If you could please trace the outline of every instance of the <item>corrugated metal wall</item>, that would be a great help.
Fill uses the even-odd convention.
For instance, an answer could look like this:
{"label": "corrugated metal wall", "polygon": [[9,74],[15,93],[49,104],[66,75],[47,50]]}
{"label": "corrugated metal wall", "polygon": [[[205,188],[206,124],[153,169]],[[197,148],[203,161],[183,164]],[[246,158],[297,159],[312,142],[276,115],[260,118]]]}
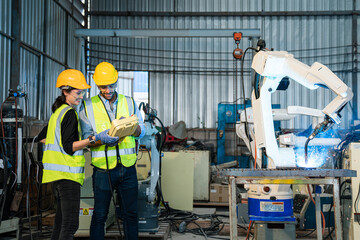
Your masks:
{"label": "corrugated metal wall", "polygon": [[67,32],[66,33],[67,16],[66,12],[58,5],[53,1],[48,1],[47,21],[46,28],[46,44],[45,51],[52,57],[60,61],[61,62],[65,62],[65,57],[67,52],[66,48],[66,44]]}
{"label": "corrugated metal wall", "polygon": [[68,39],[67,58],[67,63],[69,67],[75,68],[76,63],[76,53],[78,40],[74,36],[74,30],[77,29],[82,28],[82,26],[80,24],[70,17],[68,17],[68,31],[67,35]]}
{"label": "corrugated metal wall", "polygon": [[26,43],[40,50],[43,50],[43,45],[44,23],[43,25],[44,19],[44,1],[40,1],[30,0],[32,1],[25,0],[21,0],[21,40]]}
{"label": "corrugated metal wall", "polygon": [[52,113],[51,111],[51,107],[54,101],[61,93],[61,91],[57,88],[56,87],[56,80],[59,73],[66,69],[65,68],[65,67],[55,62],[50,59],[45,59],[44,63],[48,71],[46,71],[45,76],[44,93],[44,97],[42,101],[40,101],[46,105],[47,106],[43,108],[43,116],[46,117],[50,117]]}
{"label": "corrugated metal wall", "polygon": [[[168,15],[158,16],[137,15],[127,16],[115,16],[91,15],[90,28],[151,29],[235,29],[260,28],[268,47],[277,50],[287,50],[302,62],[311,65],[315,60],[329,66],[347,85],[352,86],[352,16],[348,14],[319,16],[276,16],[277,12],[286,11],[353,11],[353,1],[324,0],[318,1],[275,0],[269,1],[204,0],[200,1],[183,0],[167,1],[108,1],[92,0],[91,11],[130,11],[162,13],[167,11]],[[231,35],[228,39],[204,38],[162,38],[140,39],[110,38],[90,38],[90,69],[94,69],[97,63],[104,60],[110,61],[120,70],[150,71],[150,105],[157,110],[165,125],[170,125],[183,119],[190,128],[202,127],[215,128],[217,119],[217,103],[222,102],[230,102],[243,97],[241,90],[240,74],[237,75],[237,90],[234,91],[234,62],[231,54],[235,46]],[[327,90],[321,89],[310,91],[292,81],[287,92],[276,92],[273,96],[273,103],[285,107],[289,105],[300,105],[322,109],[335,96]],[[208,12],[252,12],[260,12],[264,11],[272,12],[274,16],[205,16],[185,16],[185,12],[195,13]],[[249,53],[245,60],[245,97],[249,99],[251,92],[251,83],[249,71],[251,57]],[[308,117],[299,117],[293,122],[284,123],[282,127],[305,128],[311,123]],[[343,121],[340,127],[350,127],[352,108],[348,105],[343,112]],[[243,39],[240,47],[244,49],[252,44],[248,39]],[[172,12],[184,12],[183,16],[171,16]],[[357,9],[359,9],[359,0],[357,0]]]}
{"label": "corrugated metal wall", "polygon": [[28,95],[28,103],[27,110],[25,110],[25,102],[21,98],[20,105],[23,110],[24,108],[24,112],[28,111],[28,116],[36,117],[38,116],[38,112],[43,103],[39,103],[41,91],[40,84],[41,79],[40,78],[40,57],[22,48],[20,51],[21,62],[20,73],[20,85],[23,86],[25,93],[31,93],[31,95]]}
{"label": "corrugated metal wall", "polygon": [[[48,120],[51,114],[51,106],[55,99],[61,93],[55,86],[57,77],[66,67],[75,68],[75,56],[77,48],[77,41],[74,36],[74,29],[83,27],[80,23],[73,18],[66,7],[61,6],[54,1],[32,0],[20,0],[21,8],[20,14],[21,18],[20,69],[20,83],[26,92],[28,97],[28,116],[41,120]],[[11,0],[2,0],[0,3],[0,30],[2,34],[0,34],[0,75],[1,79],[0,92],[1,94],[0,99],[2,103],[8,94],[10,75],[11,53]],[[72,2],[61,1],[64,6],[74,7]],[[20,106],[25,110],[24,101],[20,100]]]}

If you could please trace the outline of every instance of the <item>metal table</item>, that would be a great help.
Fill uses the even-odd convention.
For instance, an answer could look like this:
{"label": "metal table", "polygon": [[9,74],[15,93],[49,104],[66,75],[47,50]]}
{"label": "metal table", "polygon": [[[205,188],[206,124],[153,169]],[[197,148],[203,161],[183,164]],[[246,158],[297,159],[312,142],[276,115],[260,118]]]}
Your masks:
{"label": "metal table", "polygon": [[[333,185],[333,195],[334,213],[336,237],[337,240],[342,240],[342,232],[340,208],[339,177],[356,177],[356,171],[345,169],[301,169],[293,168],[295,169],[284,169],[280,170],[276,169],[224,169],[220,171],[220,175],[225,176],[229,176],[229,202],[230,224],[230,236],[232,240],[237,239],[237,228],[236,205],[236,184],[313,184],[317,185],[322,184]],[[320,210],[320,198],[319,194],[316,194],[315,201],[317,232],[317,239],[322,239],[322,232]]]}

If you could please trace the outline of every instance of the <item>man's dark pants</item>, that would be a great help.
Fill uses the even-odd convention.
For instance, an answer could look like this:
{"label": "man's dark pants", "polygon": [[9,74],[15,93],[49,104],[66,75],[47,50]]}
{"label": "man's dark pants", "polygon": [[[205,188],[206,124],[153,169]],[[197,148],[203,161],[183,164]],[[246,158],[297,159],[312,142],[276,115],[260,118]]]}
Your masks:
{"label": "man's dark pants", "polygon": [[[125,239],[130,240],[134,240],[138,239],[138,224],[137,209],[138,187],[137,175],[135,166],[125,167],[120,164],[115,168],[110,170],[109,171],[113,190],[117,191],[123,220],[123,224]],[[90,238],[96,240],[104,239],[104,229],[109,209],[109,207],[112,195],[106,170],[101,169],[94,167],[93,176],[94,206],[94,210],[91,223],[90,232]]]}

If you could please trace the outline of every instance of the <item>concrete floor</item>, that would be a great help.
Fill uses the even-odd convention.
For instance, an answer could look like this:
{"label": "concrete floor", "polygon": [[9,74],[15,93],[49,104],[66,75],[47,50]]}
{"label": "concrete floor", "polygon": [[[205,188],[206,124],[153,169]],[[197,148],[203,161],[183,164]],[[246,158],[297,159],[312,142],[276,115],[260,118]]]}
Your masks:
{"label": "concrete floor", "polygon": [[[230,236],[219,235],[211,236],[206,237],[202,235],[196,235],[190,232],[180,233],[176,231],[171,231],[167,238],[173,240],[194,240],[207,239],[211,240],[222,239],[230,239]],[[227,207],[219,208],[220,207],[214,208],[208,208],[194,208],[193,212],[200,215],[205,214],[214,214],[215,212],[219,215],[221,220],[228,225],[229,221],[228,217],[228,211]],[[48,233],[40,237],[33,237],[33,239],[50,239],[51,229],[45,227],[43,233]],[[246,230],[241,230],[239,234],[239,238],[238,239],[242,240],[246,240]],[[316,239],[316,230],[309,237],[303,238],[298,239],[305,240],[311,240]],[[17,239],[11,236],[5,236],[0,234],[0,239],[8,240],[13,239]],[[22,232],[23,239],[31,239],[28,234],[26,238],[26,231],[26,230]],[[298,236],[303,236],[307,234],[307,230],[302,232],[297,232]],[[82,238],[75,238],[79,240],[85,240],[90,238],[84,237]],[[118,239],[113,237],[108,237],[105,239]],[[155,240],[160,238],[150,238]],[[221,233],[229,234],[223,231]],[[327,231],[325,231],[325,236],[327,235]],[[229,231],[228,227],[226,231]],[[139,239],[145,239],[144,237]],[[244,225],[246,229],[247,226]],[[116,229],[117,231],[116,227],[112,226]],[[249,237],[252,239],[252,236]]]}
{"label": "concrete floor", "polygon": [[[230,239],[230,237],[228,236],[217,235],[215,236],[208,236],[206,239],[205,236],[197,235],[190,233],[179,233],[175,231],[172,231],[169,235],[167,239],[168,240],[203,240],[201,239],[215,240]],[[16,238],[17,237],[9,236],[5,236],[1,234],[0,235],[0,239],[5,240],[15,240]],[[300,238],[298,239],[305,240],[312,240],[316,239],[316,233],[315,231],[312,235],[306,238]],[[40,237],[33,237],[32,239],[42,239],[47,240],[51,239],[49,234],[47,238],[46,236]],[[26,240],[27,239],[31,239],[30,236],[25,234],[22,234],[22,239]],[[245,240],[247,236],[243,235],[238,237],[239,240]],[[86,237],[84,238],[76,238],[74,239],[81,240],[86,240],[90,239]],[[107,240],[117,239],[119,238],[104,238]],[[307,233],[301,233],[301,235],[305,235]],[[157,238],[150,238],[155,240],[159,238]],[[252,239],[252,237],[249,238]],[[335,239],[335,237],[332,238]],[[140,238],[143,239],[145,238]]]}
{"label": "concrete floor", "polygon": [[[172,232],[171,234],[172,235],[168,237],[168,240],[170,239],[175,240],[197,240],[204,239],[213,240],[230,239],[230,237],[228,236],[223,236],[219,235],[205,238],[204,236],[195,235],[191,233],[187,233],[183,234],[183,233]],[[316,233],[315,235],[311,235],[311,237],[305,238],[299,238],[299,240],[312,240],[316,239]],[[239,235],[238,240],[246,240],[246,236],[240,236]],[[252,237],[248,238],[251,239],[252,239]],[[334,236],[333,239],[335,239]]]}

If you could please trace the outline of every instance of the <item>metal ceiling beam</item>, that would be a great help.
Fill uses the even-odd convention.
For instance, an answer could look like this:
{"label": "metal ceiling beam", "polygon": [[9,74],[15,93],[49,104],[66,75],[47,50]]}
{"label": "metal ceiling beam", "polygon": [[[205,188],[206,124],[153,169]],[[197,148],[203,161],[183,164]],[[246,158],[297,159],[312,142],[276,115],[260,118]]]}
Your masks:
{"label": "metal ceiling beam", "polygon": [[127,11],[90,11],[87,13],[91,16],[119,16],[132,17],[136,16],[141,17],[147,16],[148,17],[154,16],[159,17],[211,17],[234,16],[341,16],[360,15],[360,11],[356,10],[350,11],[345,10],[341,11],[266,11],[261,11],[239,12],[179,12],[175,12],[171,11],[165,12],[141,12],[137,11],[133,12]]}
{"label": "metal ceiling beam", "polygon": [[260,37],[261,35],[260,29],[185,29],[187,30],[181,29],[75,29],[75,36],[80,37],[118,37],[141,38],[166,38],[170,37],[179,38],[195,37],[210,38],[233,38],[233,32],[242,32],[242,37]]}

